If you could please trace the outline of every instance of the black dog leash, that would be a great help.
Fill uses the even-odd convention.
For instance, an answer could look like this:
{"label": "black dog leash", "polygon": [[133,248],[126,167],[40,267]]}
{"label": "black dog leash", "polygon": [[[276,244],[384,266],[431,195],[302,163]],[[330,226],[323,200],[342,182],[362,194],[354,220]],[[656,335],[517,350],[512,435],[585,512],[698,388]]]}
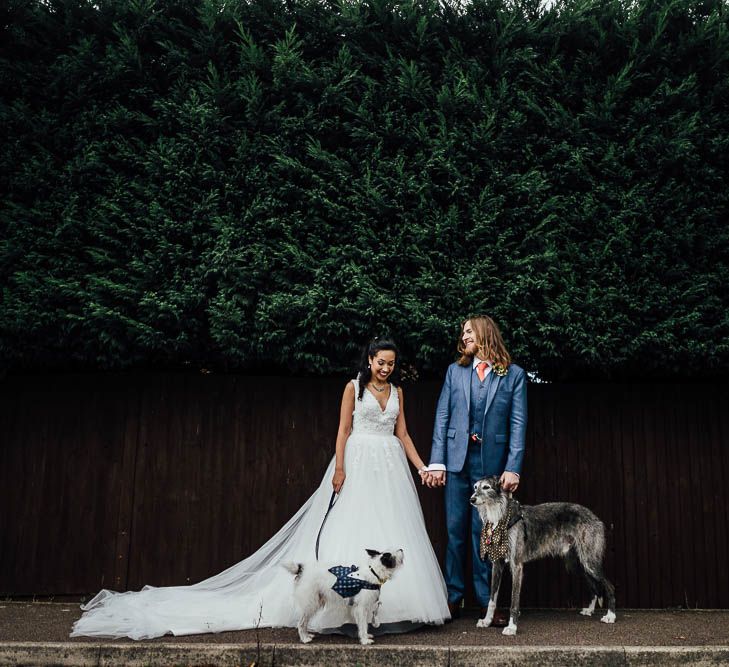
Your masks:
{"label": "black dog leash", "polygon": [[315,553],[316,559],[318,562],[318,556],[320,537],[327,519],[338,497],[338,493],[334,490],[332,493],[327,511],[324,517],[317,536],[315,548]]}

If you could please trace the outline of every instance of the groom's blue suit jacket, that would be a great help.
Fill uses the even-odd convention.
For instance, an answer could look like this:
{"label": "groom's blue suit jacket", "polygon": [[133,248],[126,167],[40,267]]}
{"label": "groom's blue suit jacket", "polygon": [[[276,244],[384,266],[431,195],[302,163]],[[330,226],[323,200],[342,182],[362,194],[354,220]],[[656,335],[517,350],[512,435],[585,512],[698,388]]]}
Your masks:
{"label": "groom's blue suit jacket", "polygon": [[[526,379],[524,370],[517,365],[511,364],[506,375],[493,377],[489,387],[483,418],[482,466],[485,476],[499,475],[505,470],[520,474],[525,446],[527,412]],[[430,464],[444,464],[448,472],[460,472],[463,468],[470,438],[469,425],[470,395],[472,365],[463,366],[453,363],[448,368],[445,381],[437,405]]]}

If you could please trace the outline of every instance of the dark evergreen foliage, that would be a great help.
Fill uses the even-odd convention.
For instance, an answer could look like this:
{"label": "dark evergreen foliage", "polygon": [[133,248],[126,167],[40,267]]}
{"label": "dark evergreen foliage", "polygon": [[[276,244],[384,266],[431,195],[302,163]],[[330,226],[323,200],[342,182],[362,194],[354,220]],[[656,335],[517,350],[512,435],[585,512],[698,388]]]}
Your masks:
{"label": "dark evergreen foliage", "polygon": [[695,376],[726,373],[729,368],[729,167],[729,6],[723,0],[565,0],[544,11],[535,0],[470,2],[362,0],[319,1],[117,0],[12,0],[3,11],[0,59],[0,188],[1,350],[9,367],[123,367],[142,364],[252,369],[290,364],[300,373],[337,373],[352,367],[361,343],[376,334],[390,333],[416,370],[439,374],[453,356],[459,317],[485,311],[501,323],[513,357],[545,378]]}

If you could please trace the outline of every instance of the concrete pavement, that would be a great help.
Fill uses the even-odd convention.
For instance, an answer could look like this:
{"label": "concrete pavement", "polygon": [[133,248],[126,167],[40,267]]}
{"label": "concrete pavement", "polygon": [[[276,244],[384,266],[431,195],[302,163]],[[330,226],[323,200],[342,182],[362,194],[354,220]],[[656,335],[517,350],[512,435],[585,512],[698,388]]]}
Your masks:
{"label": "concrete pavement", "polygon": [[270,665],[667,665],[729,665],[729,611],[668,611],[618,610],[618,620],[613,626],[600,623],[598,613],[592,618],[581,617],[576,611],[524,610],[516,637],[504,637],[497,628],[476,629],[474,614],[439,628],[428,627],[410,633],[378,637],[374,646],[362,647],[354,640],[340,635],[317,637],[311,645],[300,645],[295,630],[286,628],[253,630],[181,637],[166,637],[138,642],[126,639],[104,640],[68,637],[72,623],[81,614],[77,603],[39,602],[0,602],[0,665]]}

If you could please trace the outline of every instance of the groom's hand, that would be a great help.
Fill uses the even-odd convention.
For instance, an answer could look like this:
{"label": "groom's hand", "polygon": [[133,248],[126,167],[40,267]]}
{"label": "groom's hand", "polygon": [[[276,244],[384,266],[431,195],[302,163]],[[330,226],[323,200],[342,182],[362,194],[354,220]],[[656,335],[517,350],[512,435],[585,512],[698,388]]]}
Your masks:
{"label": "groom's hand", "polygon": [[429,487],[434,488],[445,485],[446,477],[445,471],[435,471],[430,473]]}
{"label": "groom's hand", "polygon": [[501,475],[500,481],[502,489],[506,491],[512,492],[516,491],[519,485],[520,479],[518,475],[512,472],[506,471]]}

